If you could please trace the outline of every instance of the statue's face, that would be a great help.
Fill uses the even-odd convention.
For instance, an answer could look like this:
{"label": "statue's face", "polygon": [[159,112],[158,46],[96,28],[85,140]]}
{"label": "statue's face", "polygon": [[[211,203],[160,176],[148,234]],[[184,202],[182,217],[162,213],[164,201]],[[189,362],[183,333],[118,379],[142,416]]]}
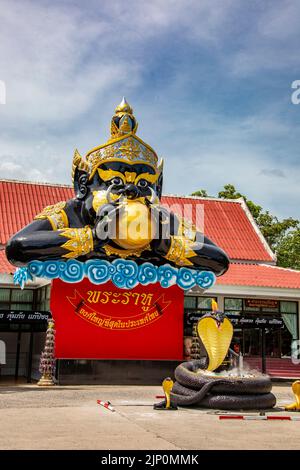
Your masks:
{"label": "statue's face", "polygon": [[[100,206],[108,202],[108,198],[112,200],[117,200],[122,194],[128,199],[146,198],[153,199],[157,194],[158,189],[157,187],[159,174],[150,166],[146,164],[131,164],[124,162],[115,161],[101,164],[98,168],[89,186],[90,191],[86,199],[86,208],[89,212],[91,216],[96,214]],[[158,197],[154,198],[158,201]]]}

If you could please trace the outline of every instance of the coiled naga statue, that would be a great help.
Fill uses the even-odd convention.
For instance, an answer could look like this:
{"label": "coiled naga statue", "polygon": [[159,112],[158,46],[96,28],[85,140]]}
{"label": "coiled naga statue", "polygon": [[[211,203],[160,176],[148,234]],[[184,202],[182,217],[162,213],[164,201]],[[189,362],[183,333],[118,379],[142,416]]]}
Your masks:
{"label": "coiled naga statue", "polygon": [[271,392],[272,384],[269,376],[261,374],[255,371],[251,372],[236,369],[236,370],[214,373],[222,364],[228,352],[233,334],[233,328],[231,323],[225,315],[217,310],[217,305],[213,300],[213,312],[205,315],[198,321],[197,328],[198,337],[206,352],[206,356],[199,360],[194,360],[180,364],[175,371],[176,384],[169,378],[165,379],[163,386],[167,400],[153,406],[156,409],[177,408],[177,405],[184,406],[196,405],[201,407],[227,410],[252,409],[263,409],[275,407],[276,399]]}
{"label": "coiled naga statue", "polygon": [[111,134],[108,142],[89,151],[83,159],[77,150],[74,155],[72,173],[75,197],[68,201],[62,201],[47,207],[27,226],[11,238],[6,247],[7,257],[11,263],[21,267],[33,260],[45,261],[53,259],[65,260],[74,258],[80,261],[85,261],[92,258],[100,258],[111,261],[117,258],[126,258],[140,263],[148,261],[156,265],[168,263],[178,267],[188,267],[198,270],[208,270],[220,275],[228,269],[229,262],[225,252],[201,233],[192,224],[160,205],[163,176],[163,160],[159,162],[155,151],[136,135],[137,123],[131,107],[123,98],[111,120]]}

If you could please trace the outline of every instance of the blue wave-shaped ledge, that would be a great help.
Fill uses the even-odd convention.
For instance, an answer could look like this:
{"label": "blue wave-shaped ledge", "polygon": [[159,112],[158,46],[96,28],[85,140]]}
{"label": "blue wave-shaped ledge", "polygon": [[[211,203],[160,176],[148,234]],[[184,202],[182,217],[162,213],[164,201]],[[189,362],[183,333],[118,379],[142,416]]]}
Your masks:
{"label": "blue wave-shaped ledge", "polygon": [[118,259],[111,262],[104,260],[95,259],[84,262],[80,262],[76,260],[61,261],[57,260],[45,261],[32,261],[25,267],[18,268],[14,276],[14,282],[23,288],[27,280],[32,280],[34,276],[41,278],[54,279],[58,278],[69,283],[76,283],[87,277],[92,283],[97,285],[112,281],[114,285],[120,288],[129,289],[133,288],[139,284],[145,285],[152,284],[159,282],[163,288],[167,288],[176,284],[181,288],[185,290],[197,286],[207,289],[213,286],[216,280],[214,273],[207,271],[198,271],[184,267],[176,268],[168,264],[160,266],[156,266],[149,262],[138,265],[135,261]]}

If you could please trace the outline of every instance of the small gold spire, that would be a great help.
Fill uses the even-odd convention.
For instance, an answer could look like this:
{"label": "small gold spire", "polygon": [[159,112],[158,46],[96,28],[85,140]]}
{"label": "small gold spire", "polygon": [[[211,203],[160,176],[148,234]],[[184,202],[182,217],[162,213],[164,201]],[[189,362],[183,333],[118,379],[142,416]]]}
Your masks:
{"label": "small gold spire", "polygon": [[120,137],[128,134],[135,133],[137,129],[137,123],[133,115],[133,109],[126,100],[124,96],[121,102],[116,108],[115,112],[112,118],[110,132],[111,130],[111,137],[109,141],[113,140]]}
{"label": "small gold spire", "polygon": [[124,96],[123,97],[121,103],[116,107],[115,112],[116,114],[121,113],[126,113],[133,114],[133,110],[131,106],[129,104]]}

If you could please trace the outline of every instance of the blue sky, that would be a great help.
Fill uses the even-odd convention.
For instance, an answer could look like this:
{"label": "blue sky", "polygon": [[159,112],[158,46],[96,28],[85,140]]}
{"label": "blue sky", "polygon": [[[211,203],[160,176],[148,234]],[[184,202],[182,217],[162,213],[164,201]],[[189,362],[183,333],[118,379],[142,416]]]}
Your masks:
{"label": "blue sky", "polygon": [[280,217],[299,217],[300,181],[299,147],[300,139],[300,106],[291,103],[291,83],[300,78],[300,2],[284,0],[260,1],[235,0],[135,1],[52,1],[0,0],[0,79],[6,83],[6,105],[0,105],[0,177],[38,181],[70,183],[71,163],[75,147],[83,154],[93,147],[105,142],[108,136],[110,119],[114,109],[124,95],[133,107],[139,123],[138,135],[151,145],[165,160],[164,193],[188,194],[203,187],[213,196],[227,183],[233,183],[238,190]]}

